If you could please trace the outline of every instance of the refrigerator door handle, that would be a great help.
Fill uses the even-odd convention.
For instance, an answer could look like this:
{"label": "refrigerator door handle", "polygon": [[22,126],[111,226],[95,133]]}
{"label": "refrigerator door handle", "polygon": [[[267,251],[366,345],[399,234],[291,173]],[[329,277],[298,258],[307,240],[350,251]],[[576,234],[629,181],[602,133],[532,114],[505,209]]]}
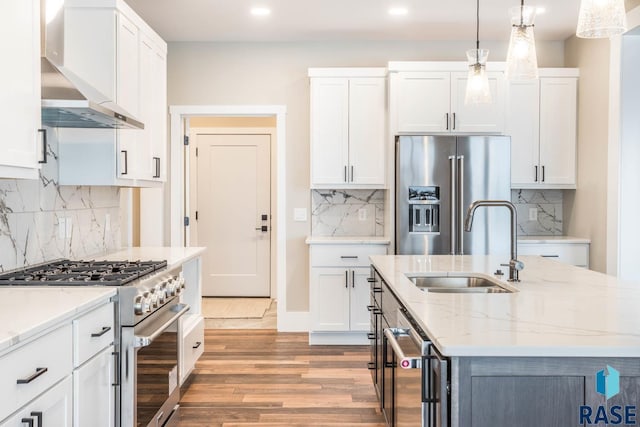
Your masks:
{"label": "refrigerator door handle", "polygon": [[458,158],[458,192],[457,190],[459,219],[458,226],[458,254],[464,255],[464,237],[463,233],[464,229],[464,222],[465,210],[463,205],[464,201],[464,156],[460,155]]}
{"label": "refrigerator door handle", "polygon": [[450,254],[455,256],[456,252],[456,209],[457,203],[456,180],[456,163],[455,165],[456,156],[449,156],[450,166],[450,184],[451,190],[450,195],[451,199],[450,204]]}

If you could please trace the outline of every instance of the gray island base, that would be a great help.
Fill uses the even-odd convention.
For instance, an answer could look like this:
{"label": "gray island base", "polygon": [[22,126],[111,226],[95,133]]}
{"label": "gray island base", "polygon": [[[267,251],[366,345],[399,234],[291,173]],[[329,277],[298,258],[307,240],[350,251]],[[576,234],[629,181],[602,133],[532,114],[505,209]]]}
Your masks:
{"label": "gray island base", "polygon": [[[640,285],[619,281],[612,277],[537,257],[522,257],[526,265],[519,283],[509,283],[493,274],[505,260],[501,257],[483,256],[373,256],[371,285],[372,345],[370,369],[388,425],[400,426],[475,427],[566,427],[577,426],[640,425],[640,315]],[[433,292],[418,287],[409,277],[457,277],[469,275],[481,276],[498,284],[511,292],[491,293],[461,292]],[[423,342],[420,352],[411,354],[410,340]],[[405,367],[418,367],[421,373],[411,377],[411,370]]]}

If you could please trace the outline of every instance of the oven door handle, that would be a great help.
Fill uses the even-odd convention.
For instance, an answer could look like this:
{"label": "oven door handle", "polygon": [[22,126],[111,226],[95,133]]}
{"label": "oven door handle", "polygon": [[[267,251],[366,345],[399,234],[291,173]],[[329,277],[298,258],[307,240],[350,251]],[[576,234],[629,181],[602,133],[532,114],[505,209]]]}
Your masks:
{"label": "oven door handle", "polygon": [[190,306],[187,304],[177,304],[173,310],[177,312],[169,319],[155,328],[153,333],[149,335],[145,336],[134,336],[134,348],[139,348],[148,346],[159,336],[172,324],[188,311],[190,310]]}
{"label": "oven door handle", "polygon": [[410,336],[408,329],[396,328],[384,328],[384,334],[391,346],[396,356],[400,361],[399,366],[404,369],[422,369],[422,356],[414,357],[406,356],[396,338],[398,336]]}

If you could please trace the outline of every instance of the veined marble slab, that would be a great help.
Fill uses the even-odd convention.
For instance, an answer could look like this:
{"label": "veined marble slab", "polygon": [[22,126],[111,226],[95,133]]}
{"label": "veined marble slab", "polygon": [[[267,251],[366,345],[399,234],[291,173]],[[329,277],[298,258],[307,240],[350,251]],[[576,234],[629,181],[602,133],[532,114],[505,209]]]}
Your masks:
{"label": "veined marble slab", "polygon": [[306,244],[350,244],[359,245],[363,244],[378,245],[389,245],[391,240],[387,237],[372,237],[350,236],[309,236],[305,241]]}
{"label": "veined marble slab", "polygon": [[505,284],[516,288],[519,292],[499,294],[440,294],[421,291],[406,277],[405,273],[429,275],[471,273],[479,273],[490,276],[499,268],[506,272],[506,268],[499,265],[507,259],[493,256],[442,256],[371,256],[372,262],[383,278],[444,355],[450,356],[597,357],[640,357],[640,284],[620,281],[614,277],[538,257],[522,256],[526,268],[520,272],[522,282]]}

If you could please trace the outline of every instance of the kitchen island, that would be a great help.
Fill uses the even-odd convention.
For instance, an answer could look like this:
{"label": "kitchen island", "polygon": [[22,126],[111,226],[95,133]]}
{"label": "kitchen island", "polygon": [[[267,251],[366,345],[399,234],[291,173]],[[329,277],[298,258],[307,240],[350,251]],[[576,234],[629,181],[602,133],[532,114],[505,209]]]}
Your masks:
{"label": "kitchen island", "polygon": [[[488,278],[497,278],[494,274],[506,260],[502,257],[482,256],[372,256],[371,262],[382,284],[374,282],[371,287],[382,286],[386,287],[432,345],[448,362],[447,396],[437,397],[449,414],[442,419],[442,408],[436,408],[438,421],[455,427],[470,426],[559,426],[587,425],[617,420],[616,407],[622,413],[620,425],[636,425],[640,391],[640,285],[620,281],[612,277],[538,257],[522,257],[526,267],[521,273],[521,283],[508,283],[499,276],[500,284],[514,293],[437,293],[420,290],[407,276],[458,276],[472,273]],[[620,393],[615,394],[610,388],[604,397],[596,384],[598,373],[605,370],[604,375],[619,372]]]}

